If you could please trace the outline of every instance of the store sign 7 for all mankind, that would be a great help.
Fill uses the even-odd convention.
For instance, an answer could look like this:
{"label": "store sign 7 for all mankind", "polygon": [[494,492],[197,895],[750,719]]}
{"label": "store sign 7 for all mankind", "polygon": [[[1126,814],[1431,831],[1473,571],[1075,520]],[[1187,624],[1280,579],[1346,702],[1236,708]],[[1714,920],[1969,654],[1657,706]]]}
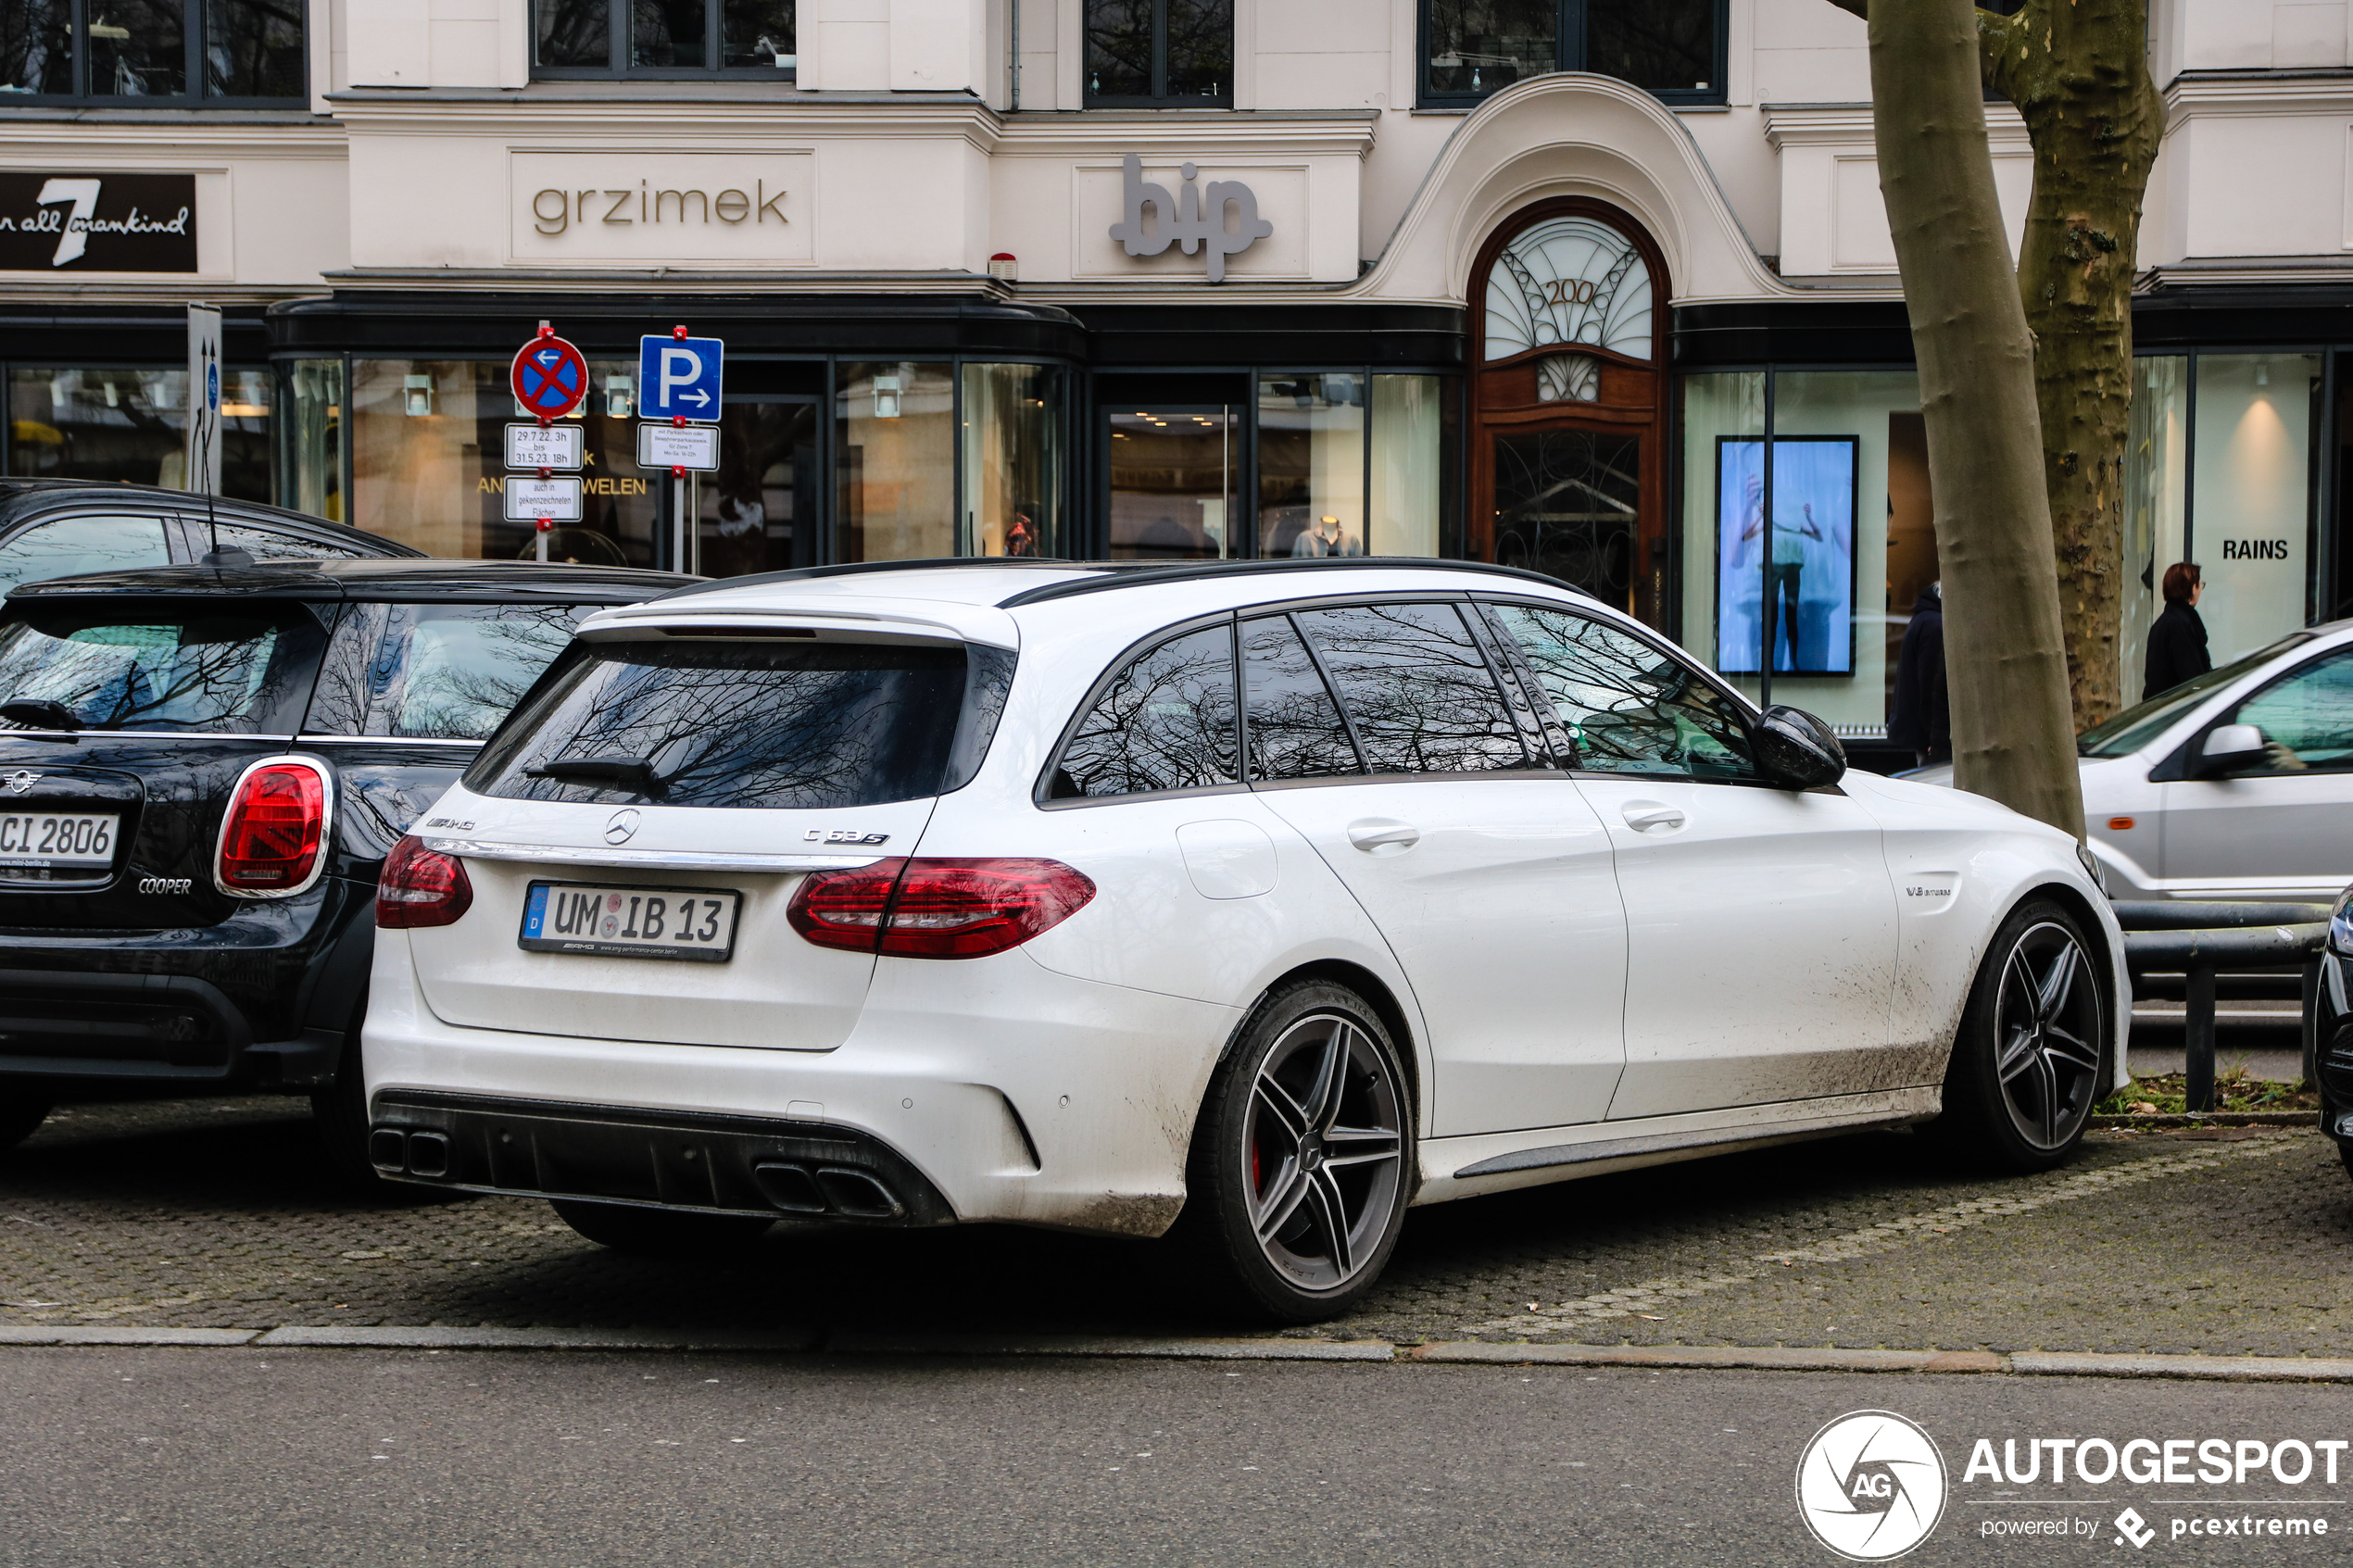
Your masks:
{"label": "store sign 7 for all mankind", "polygon": [[[1273,233],[1273,225],[1259,217],[1255,194],[1240,182],[1212,181],[1203,189],[1196,186],[1197,166],[1189,162],[1182,164],[1180,194],[1173,197],[1165,185],[1143,181],[1139,157],[1131,153],[1124,157],[1124,220],[1109,229],[1111,238],[1121,242],[1129,257],[1160,256],[1176,241],[1189,257],[1206,246],[1208,282],[1223,282],[1226,257],[1246,252],[1256,240]],[[1239,227],[1227,228],[1227,206],[1238,208]],[[1153,222],[1147,228],[1145,207],[1152,208]]]}

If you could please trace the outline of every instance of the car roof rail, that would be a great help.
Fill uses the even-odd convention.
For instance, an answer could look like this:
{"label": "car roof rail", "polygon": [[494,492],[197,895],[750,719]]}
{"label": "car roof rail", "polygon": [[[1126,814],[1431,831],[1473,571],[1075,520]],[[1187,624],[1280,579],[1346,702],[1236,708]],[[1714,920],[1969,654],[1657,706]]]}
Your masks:
{"label": "car roof rail", "polygon": [[838,563],[713,579],[663,596],[671,599],[698,594],[750,585],[785,583],[864,574],[925,570],[984,568],[1079,570],[1103,570],[1116,563],[1026,557],[955,557]]}
{"label": "car roof rail", "polygon": [[1108,568],[1104,572],[1086,578],[1044,584],[1013,595],[999,602],[999,608],[1009,608],[1111,589],[1223,577],[1293,571],[1331,572],[1356,570],[1429,570],[1459,571],[1516,578],[1591,599],[1592,595],[1554,577],[1523,569],[1473,561],[1425,558],[1372,556],[1187,562],[1072,563]]}

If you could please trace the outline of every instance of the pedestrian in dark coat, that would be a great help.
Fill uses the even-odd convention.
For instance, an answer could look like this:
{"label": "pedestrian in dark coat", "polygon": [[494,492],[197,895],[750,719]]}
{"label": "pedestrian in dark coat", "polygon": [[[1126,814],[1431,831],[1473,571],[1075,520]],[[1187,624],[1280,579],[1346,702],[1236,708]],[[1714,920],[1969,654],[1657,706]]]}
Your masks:
{"label": "pedestrian in dark coat", "polygon": [[2144,701],[2153,697],[2212,669],[2206,629],[2195,608],[2202,595],[2202,574],[2196,563],[2180,562],[2167,568],[2161,585],[2166,607],[2152,625],[2147,644]]}
{"label": "pedestrian in dark coat", "polygon": [[1913,749],[1919,766],[1951,760],[1949,698],[1944,642],[1941,583],[1931,583],[1919,596],[1900,646],[1893,707],[1887,725],[1890,743]]}

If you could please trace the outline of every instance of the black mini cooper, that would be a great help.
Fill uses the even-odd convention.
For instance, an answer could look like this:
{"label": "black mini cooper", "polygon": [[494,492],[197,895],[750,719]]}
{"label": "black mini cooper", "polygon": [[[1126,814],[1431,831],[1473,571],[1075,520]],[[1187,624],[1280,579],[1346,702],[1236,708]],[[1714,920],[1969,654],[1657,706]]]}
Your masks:
{"label": "black mini cooper", "polygon": [[697,579],[650,571],[526,563],[361,559],[262,562],[231,556],[232,565],[112,572],[29,584],[11,594],[0,617],[0,1151],[31,1133],[62,1087],[93,1080],[310,1092],[337,1167],[370,1181],[357,1058],[373,942],[373,897],[384,855],[448,784],[592,609],[643,600]]}

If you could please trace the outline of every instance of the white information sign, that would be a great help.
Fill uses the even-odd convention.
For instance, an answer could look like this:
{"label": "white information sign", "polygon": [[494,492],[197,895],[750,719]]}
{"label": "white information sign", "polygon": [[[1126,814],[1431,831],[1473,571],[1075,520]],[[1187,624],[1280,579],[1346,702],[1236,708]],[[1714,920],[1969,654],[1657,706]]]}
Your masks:
{"label": "white information sign", "polygon": [[720,465],[720,433],[716,426],[701,425],[678,426],[648,421],[638,425],[636,461],[641,470],[683,469],[698,471],[716,471]]}
{"label": "white information sign", "polygon": [[546,519],[558,522],[577,522],[583,519],[583,482],[577,478],[535,478],[514,475],[507,477],[503,484],[504,515],[507,520],[526,521]]}
{"label": "white information sign", "polygon": [[584,430],[579,424],[560,423],[544,426],[535,423],[507,423],[505,427],[506,467],[511,469],[578,471],[583,467]]}

